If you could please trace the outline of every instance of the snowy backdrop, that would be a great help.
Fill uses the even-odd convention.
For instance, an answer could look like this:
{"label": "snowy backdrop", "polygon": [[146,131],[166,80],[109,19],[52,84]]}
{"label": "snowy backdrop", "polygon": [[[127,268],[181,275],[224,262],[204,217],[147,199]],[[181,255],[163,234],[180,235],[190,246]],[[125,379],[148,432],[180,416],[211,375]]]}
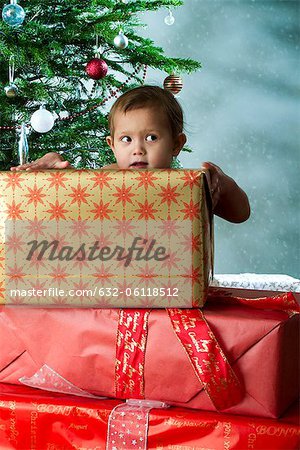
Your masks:
{"label": "snowy backdrop", "polygon": [[[300,183],[299,168],[300,119],[299,102],[299,31],[300,5],[299,1],[262,0],[185,0],[184,6],[174,11],[175,23],[170,27],[163,22],[168,10],[146,14],[144,18],[149,27],[142,32],[164,48],[167,55],[192,58],[202,61],[203,68],[195,74],[183,76],[184,86],[179,98],[185,112],[186,130],[189,145],[193,150],[193,154],[183,153],[180,160],[184,168],[200,167],[202,161],[212,161],[233,177],[248,194],[252,209],[251,218],[244,224],[230,224],[219,218],[215,219],[215,273],[255,272],[260,273],[282,273],[299,277],[299,228],[300,222],[299,187]],[[149,70],[147,82],[161,84],[166,75]]]}

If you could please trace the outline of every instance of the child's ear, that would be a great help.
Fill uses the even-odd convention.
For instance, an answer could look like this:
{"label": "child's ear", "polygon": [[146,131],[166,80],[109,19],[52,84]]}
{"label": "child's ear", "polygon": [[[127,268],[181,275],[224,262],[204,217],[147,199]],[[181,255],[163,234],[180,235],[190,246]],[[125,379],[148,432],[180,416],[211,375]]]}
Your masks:
{"label": "child's ear", "polygon": [[185,144],[187,139],[185,134],[184,133],[180,133],[175,140],[175,144],[173,150],[173,156],[177,156],[180,152]]}
{"label": "child's ear", "polygon": [[114,152],[113,137],[111,136],[107,136],[106,139],[106,141],[109,146],[113,151]]}

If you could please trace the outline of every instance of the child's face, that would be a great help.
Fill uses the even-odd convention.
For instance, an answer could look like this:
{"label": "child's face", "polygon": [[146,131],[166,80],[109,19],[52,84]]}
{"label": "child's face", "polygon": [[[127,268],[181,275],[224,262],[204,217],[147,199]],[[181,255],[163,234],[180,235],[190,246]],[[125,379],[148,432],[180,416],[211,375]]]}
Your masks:
{"label": "child's face", "polygon": [[167,168],[171,167],[172,157],[178,155],[186,140],[185,134],[181,133],[175,140],[172,135],[168,120],[164,113],[160,108],[150,107],[146,107],[128,111],[124,113],[120,111],[116,111],[113,119],[114,123],[114,136],[107,137],[107,143],[113,150],[119,169],[140,169]]}

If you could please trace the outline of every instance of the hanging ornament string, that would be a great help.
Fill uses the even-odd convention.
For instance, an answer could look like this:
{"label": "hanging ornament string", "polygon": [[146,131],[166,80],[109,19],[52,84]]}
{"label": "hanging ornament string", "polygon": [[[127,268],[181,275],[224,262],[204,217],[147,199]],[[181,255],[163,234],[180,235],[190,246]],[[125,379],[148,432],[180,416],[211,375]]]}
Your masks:
{"label": "hanging ornament string", "polygon": [[5,93],[8,98],[15,98],[17,95],[18,88],[17,87],[14,83],[14,78],[15,68],[14,57],[15,56],[11,55],[9,61],[9,66],[8,73],[9,83],[4,89]]}
{"label": "hanging ornament string", "polygon": [[13,54],[10,58],[9,63],[9,82],[10,84],[13,83],[14,79],[14,75],[15,67]]}
{"label": "hanging ornament string", "polygon": [[102,48],[99,47],[99,36],[100,35],[96,34],[96,38],[95,51],[95,57],[101,58],[100,57],[102,53]]}
{"label": "hanging ornament string", "polygon": [[[133,79],[141,70],[143,68],[142,84],[144,85],[147,74],[147,65],[139,64],[131,75],[127,77],[127,79],[118,87],[114,89],[109,88],[109,95],[96,104],[89,108],[78,113],[76,113],[70,116],[64,117],[57,119],[59,121],[71,121],[71,122],[75,119],[91,112],[99,107],[103,105],[109,100],[116,97],[120,93],[121,93],[124,87],[133,80]],[[13,131],[22,127],[19,125],[17,126],[0,126],[0,131],[2,130]],[[30,125],[25,125],[28,127]]]}
{"label": "hanging ornament string", "polygon": [[102,48],[99,47],[99,37],[97,33],[96,38],[96,44],[94,48],[95,50],[95,55],[87,64],[85,70],[87,74],[90,78],[94,80],[98,80],[104,78],[106,75],[108,71],[108,66],[106,62],[102,59],[101,58]]}
{"label": "hanging ornament string", "polygon": [[21,126],[20,137],[18,147],[18,153],[19,161],[20,165],[28,163],[29,150],[28,145],[26,127],[24,123],[23,122]]}

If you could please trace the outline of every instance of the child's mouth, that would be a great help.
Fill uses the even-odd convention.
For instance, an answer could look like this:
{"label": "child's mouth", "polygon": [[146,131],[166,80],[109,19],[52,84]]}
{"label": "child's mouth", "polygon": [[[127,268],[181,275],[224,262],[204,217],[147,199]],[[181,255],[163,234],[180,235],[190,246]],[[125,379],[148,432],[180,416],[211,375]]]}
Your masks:
{"label": "child's mouth", "polygon": [[131,163],[130,167],[145,167],[149,164],[148,163],[142,162],[136,162],[132,164]]}

